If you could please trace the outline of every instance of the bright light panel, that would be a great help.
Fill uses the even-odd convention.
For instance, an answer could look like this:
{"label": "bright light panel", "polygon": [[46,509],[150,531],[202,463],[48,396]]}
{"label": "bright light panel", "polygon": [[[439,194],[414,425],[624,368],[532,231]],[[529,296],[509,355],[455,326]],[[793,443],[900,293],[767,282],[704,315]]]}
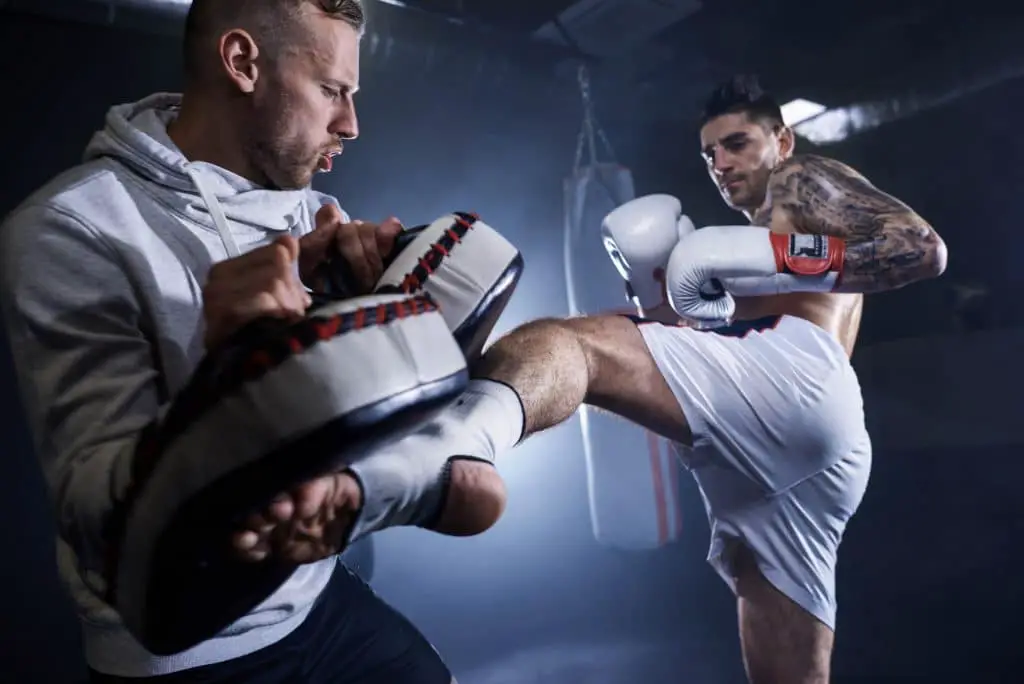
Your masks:
{"label": "bright light panel", "polygon": [[791,101],[781,106],[781,110],[784,122],[789,126],[793,126],[822,114],[827,108],[823,105],[800,98]]}

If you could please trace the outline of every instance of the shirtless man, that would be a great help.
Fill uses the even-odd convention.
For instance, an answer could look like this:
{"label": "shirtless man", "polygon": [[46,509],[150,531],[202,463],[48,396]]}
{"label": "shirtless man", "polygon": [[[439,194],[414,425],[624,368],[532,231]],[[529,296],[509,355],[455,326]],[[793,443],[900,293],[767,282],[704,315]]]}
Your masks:
{"label": "shirtless man", "polygon": [[[864,294],[889,290],[942,274],[947,255],[943,241],[922,217],[842,163],[816,156],[794,156],[794,133],[784,125],[778,105],[749,80],[737,79],[717,89],[708,102],[699,136],[710,176],[729,205],[745,214],[753,225],[708,227],[694,231],[674,198],[651,196],[621,206],[604,221],[611,254],[619,260],[640,305],[656,318],[696,321],[708,328],[741,319],[751,321],[752,332],[739,337],[618,315],[539,320],[521,326],[495,343],[475,367],[472,389],[424,428],[320,484],[387,470],[434,475],[416,486],[417,496],[401,496],[371,487],[364,492],[368,502],[392,496],[394,510],[369,522],[357,519],[359,535],[387,526],[446,514],[444,467],[455,457],[490,462],[526,437],[568,419],[583,402],[609,410],[679,443],[683,460],[701,486],[711,526],[710,562],[737,594],[740,636],[746,671],[753,684],[823,684],[828,682],[836,608],[834,571],[841,537],[867,486],[871,456],[858,383],[849,361],[859,327]],[[301,558],[313,540],[284,532],[295,524],[262,522],[247,533],[264,554]],[[337,512],[328,495],[310,503],[305,489],[295,494],[326,517]],[[345,540],[314,540],[329,550]]]}

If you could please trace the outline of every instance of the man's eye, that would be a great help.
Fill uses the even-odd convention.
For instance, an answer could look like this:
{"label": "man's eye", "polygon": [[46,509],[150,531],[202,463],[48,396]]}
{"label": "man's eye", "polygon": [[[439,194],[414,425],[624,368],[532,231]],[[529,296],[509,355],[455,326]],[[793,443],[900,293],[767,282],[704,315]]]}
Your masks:
{"label": "man's eye", "polygon": [[340,98],[341,94],[338,90],[326,86],[322,86],[322,90],[325,96],[331,99],[336,99]]}

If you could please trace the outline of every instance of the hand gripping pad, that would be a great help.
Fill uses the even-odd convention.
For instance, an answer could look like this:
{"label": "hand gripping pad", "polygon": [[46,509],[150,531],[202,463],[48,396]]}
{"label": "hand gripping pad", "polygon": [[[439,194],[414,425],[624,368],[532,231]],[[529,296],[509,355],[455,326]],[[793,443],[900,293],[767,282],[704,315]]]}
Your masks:
{"label": "hand gripping pad", "polygon": [[267,319],[249,325],[219,350],[209,353],[162,419],[147,428],[136,451],[128,497],[115,508],[111,530],[110,602],[117,608],[129,630],[151,653],[177,653],[213,636],[265,600],[289,577],[296,567],[275,562],[247,563],[234,559],[229,541],[237,523],[248,511],[260,509],[287,488],[340,467],[462,393],[469,379],[465,359],[434,303],[427,296],[377,295],[323,304],[294,325]]}
{"label": "hand gripping pad", "polygon": [[[427,294],[436,303],[469,362],[476,360],[516,287],[525,265],[521,253],[499,233],[473,214],[457,212],[442,217],[429,224],[408,229],[399,236],[375,290],[379,293]],[[329,281],[334,292],[350,291],[351,278],[344,260],[336,259],[332,264]]]}

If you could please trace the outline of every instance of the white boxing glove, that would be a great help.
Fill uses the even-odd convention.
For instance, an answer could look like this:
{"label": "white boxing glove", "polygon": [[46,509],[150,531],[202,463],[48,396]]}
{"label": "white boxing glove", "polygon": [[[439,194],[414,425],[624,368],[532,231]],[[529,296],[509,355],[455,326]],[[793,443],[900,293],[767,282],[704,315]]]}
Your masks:
{"label": "white boxing glove", "polygon": [[757,226],[712,226],[696,231],[680,242],[670,256],[666,275],[669,300],[676,313],[705,327],[729,325],[735,312],[734,296],[760,296],[799,292],[832,292],[840,279],[845,256],[845,243],[841,238],[819,235],[773,233],[766,228]]}
{"label": "white boxing glove", "polygon": [[601,230],[604,246],[616,268],[627,283],[627,296],[634,305],[646,310],[667,303],[666,294],[665,274],[671,252],[682,237],[694,231],[694,225],[682,212],[681,202],[676,198],[665,194],[656,194],[637,198],[625,203],[608,214],[602,222]]}

